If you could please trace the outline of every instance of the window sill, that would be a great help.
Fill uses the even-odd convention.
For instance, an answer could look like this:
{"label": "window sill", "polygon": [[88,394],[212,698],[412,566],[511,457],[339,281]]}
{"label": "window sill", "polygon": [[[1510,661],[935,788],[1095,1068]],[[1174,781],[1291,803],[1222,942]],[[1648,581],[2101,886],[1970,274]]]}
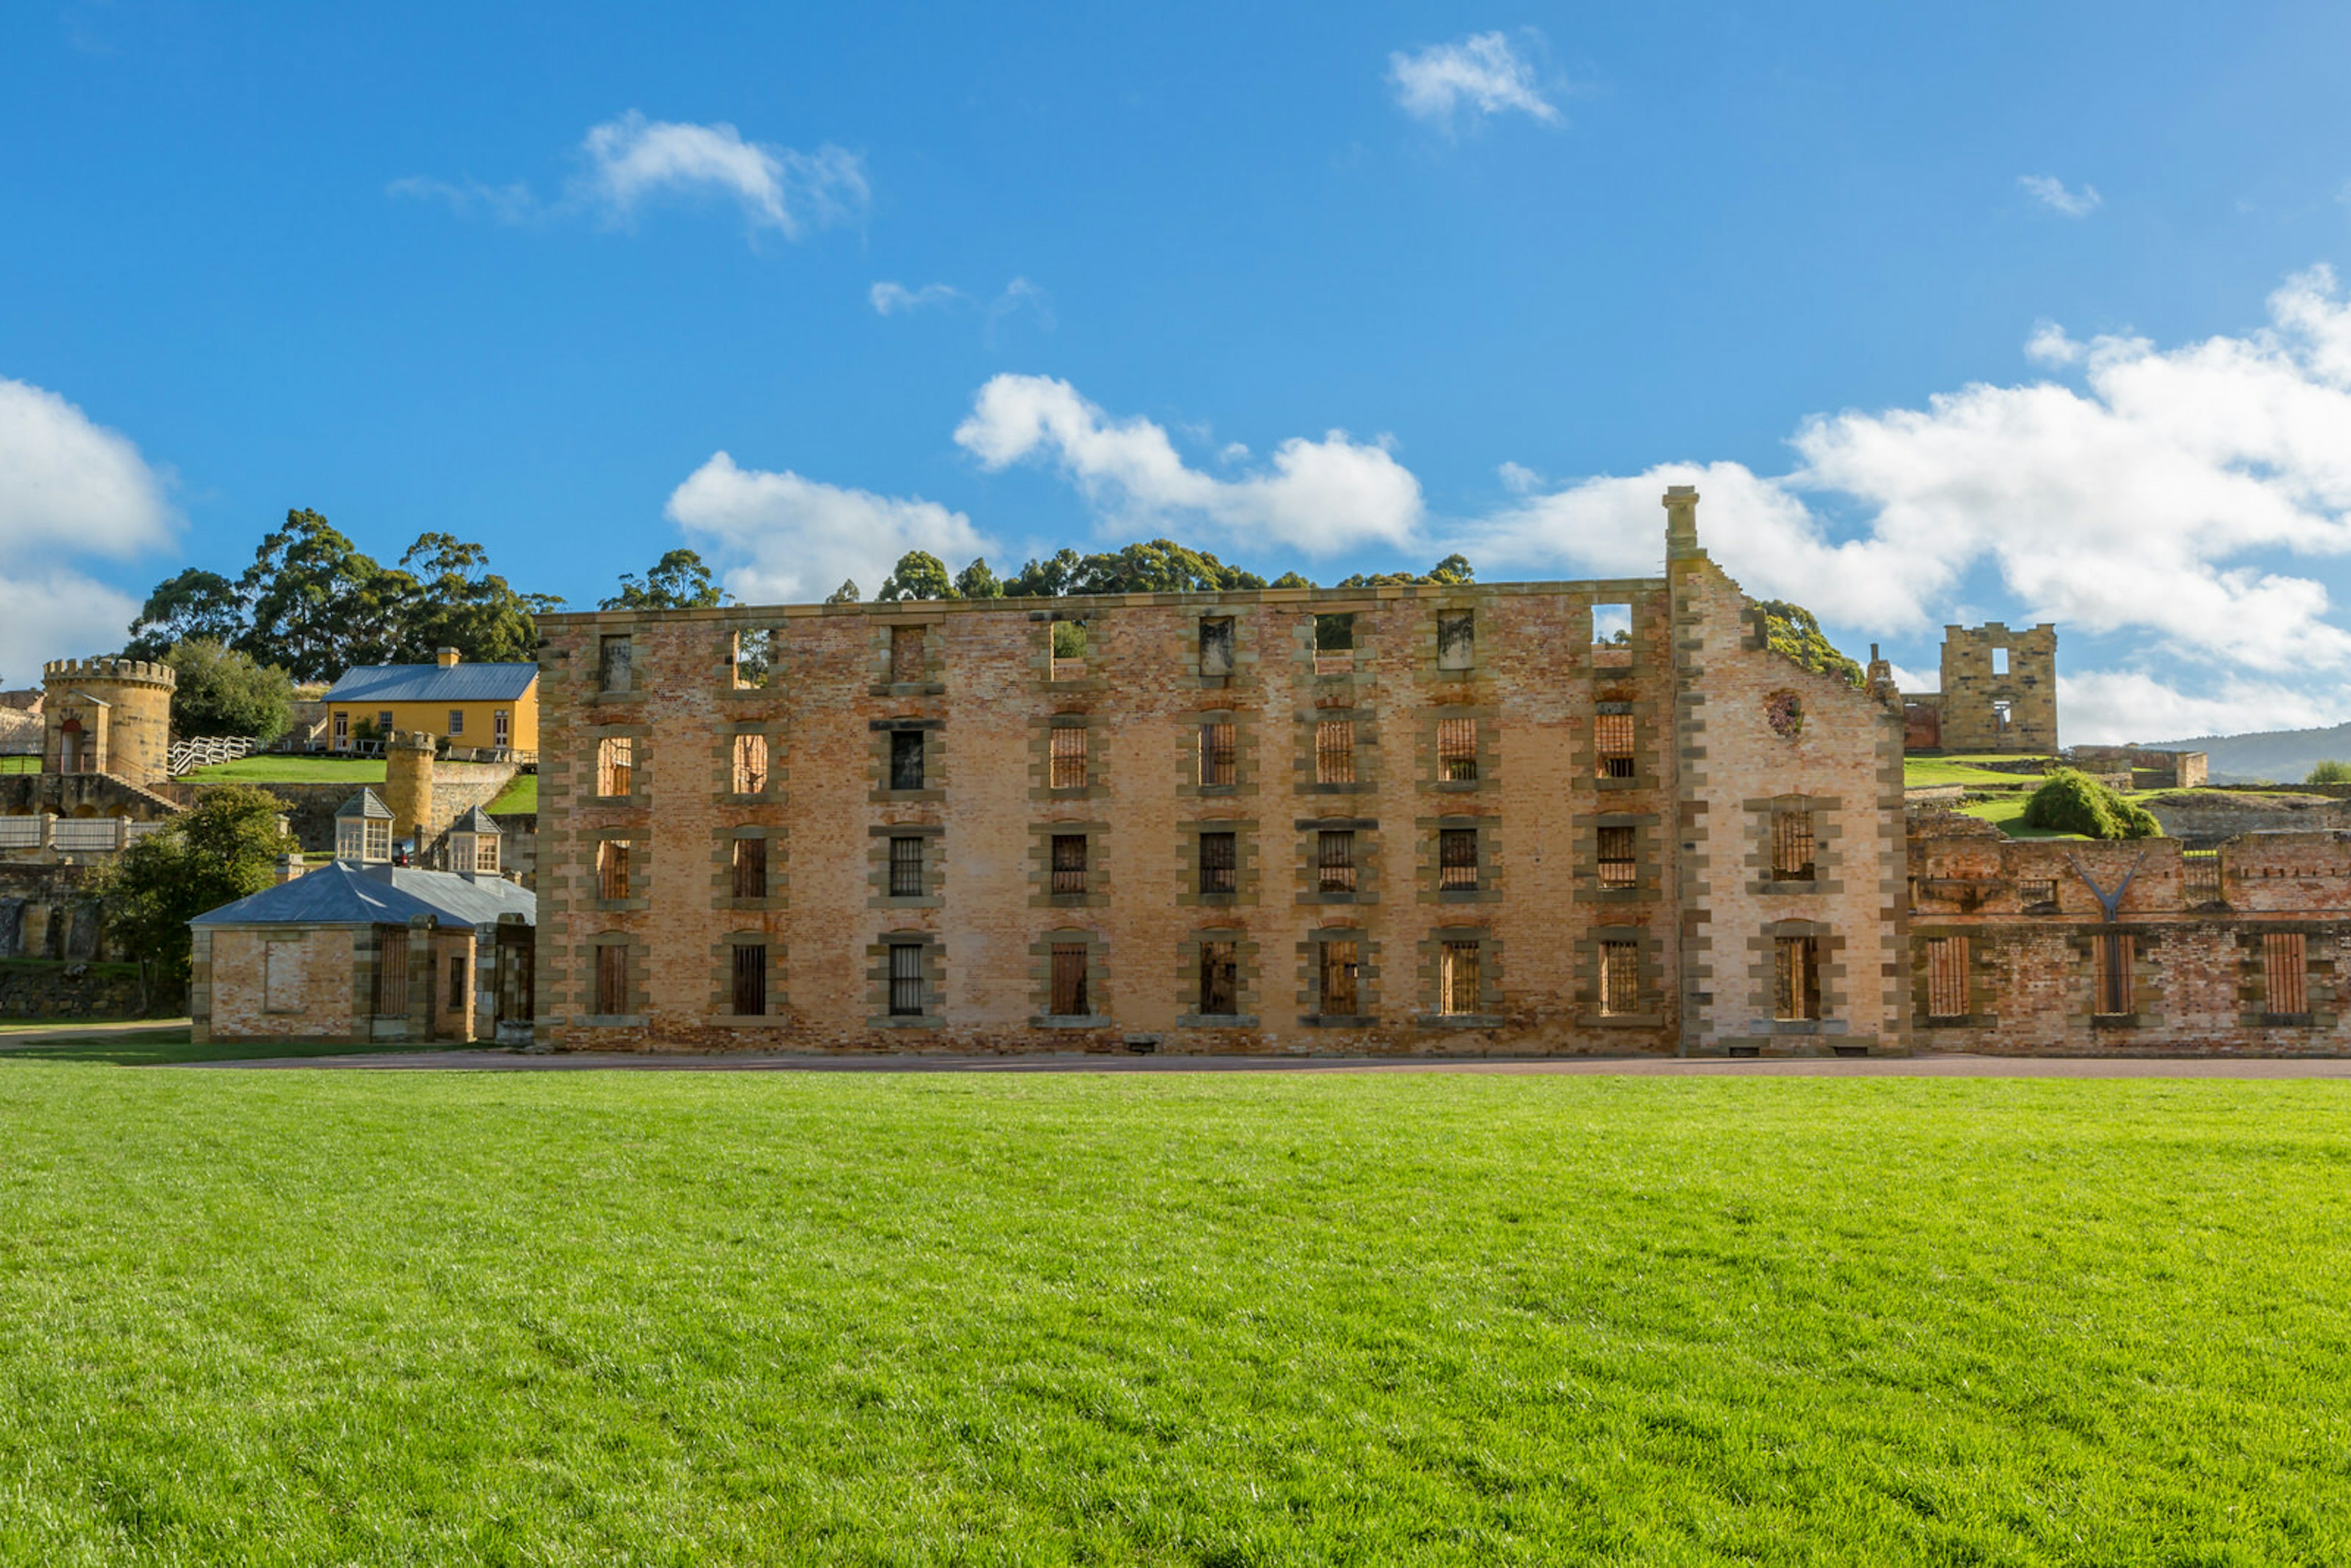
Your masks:
{"label": "window sill", "polygon": [[1650,787],[1648,780],[1639,777],[1625,778],[1607,776],[1595,778],[1594,782],[1597,789],[1604,790],[1633,790]]}
{"label": "window sill", "polygon": [[1480,1030],[1504,1027],[1507,1021],[1503,1015],[1479,1013],[1475,1014],[1436,1014],[1417,1015],[1411,1019],[1415,1027],[1426,1030]]}
{"label": "window sill", "polygon": [[2259,1016],[2262,1027],[2297,1028],[2308,1028],[2313,1026],[2314,1021],[2313,1015],[2307,1012],[2288,1014],[2281,1013],[2264,1013]]}
{"label": "window sill", "polygon": [[727,1012],[708,1014],[701,1021],[705,1026],[724,1029],[748,1029],[778,1027],[788,1020],[781,1013],[772,1011],[767,1014],[747,1015]]}
{"label": "window sill", "polygon": [[1376,893],[1360,890],[1355,892],[1311,892],[1299,894],[1296,901],[1300,905],[1319,906],[1344,906],[1371,904],[1378,902]]}
{"label": "window sill", "polygon": [[945,1019],[936,1015],[889,1015],[869,1018],[868,1024],[870,1028],[883,1030],[936,1030],[945,1028]]}
{"label": "window sill", "polygon": [[1350,782],[1303,782],[1296,786],[1296,793],[1309,795],[1348,795],[1371,792],[1374,787],[1367,781],[1358,780]]}
{"label": "window sill", "polygon": [[1103,1015],[1031,1015],[1029,1020],[1030,1027],[1044,1030],[1103,1030],[1116,1027],[1113,1019]]}
{"label": "window sill", "polygon": [[1309,1028],[1360,1028],[1375,1027],[1379,1022],[1377,1016],[1359,1013],[1351,1015],[1301,1015],[1299,1020],[1301,1026]]}
{"label": "window sill", "polygon": [[869,695],[878,696],[899,697],[945,695],[946,687],[945,683],[934,681],[873,683],[869,688]]}
{"label": "window sill", "polygon": [[632,897],[627,899],[612,900],[597,898],[590,901],[591,908],[598,912],[613,913],[643,912],[650,907],[650,897]]}
{"label": "window sill", "polygon": [[1467,904],[1499,901],[1499,889],[1479,887],[1475,888],[1448,888],[1437,890],[1437,902],[1442,904]]}
{"label": "window sill", "polygon": [[1191,1029],[1226,1029],[1258,1030],[1261,1028],[1261,1020],[1257,1015],[1237,1014],[1205,1014],[1189,1013],[1177,1016],[1176,1027]]}
{"label": "window sill", "polygon": [[944,787],[926,787],[919,789],[875,789],[869,791],[869,803],[886,804],[899,803],[907,804],[935,803],[944,801]]}

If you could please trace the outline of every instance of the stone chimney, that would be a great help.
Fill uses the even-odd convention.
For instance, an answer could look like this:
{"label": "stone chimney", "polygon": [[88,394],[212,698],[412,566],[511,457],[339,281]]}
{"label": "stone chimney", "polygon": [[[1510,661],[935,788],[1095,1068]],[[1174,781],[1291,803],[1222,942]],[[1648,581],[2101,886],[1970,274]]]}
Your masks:
{"label": "stone chimney", "polygon": [[275,874],[275,883],[281,885],[302,876],[307,870],[302,853],[298,851],[278,856]]}
{"label": "stone chimney", "polygon": [[1661,500],[1667,512],[1667,545],[1668,559],[1687,559],[1702,555],[1698,541],[1696,516],[1699,496],[1694,485],[1669,486]]}
{"label": "stone chimney", "polygon": [[387,772],[383,801],[393,815],[392,839],[414,838],[421,851],[432,830],[435,744],[433,736],[420,731],[398,732],[385,745]]}
{"label": "stone chimney", "polygon": [[441,647],[436,650],[436,663],[440,668],[448,668],[455,666],[461,662],[459,651],[453,647]]}

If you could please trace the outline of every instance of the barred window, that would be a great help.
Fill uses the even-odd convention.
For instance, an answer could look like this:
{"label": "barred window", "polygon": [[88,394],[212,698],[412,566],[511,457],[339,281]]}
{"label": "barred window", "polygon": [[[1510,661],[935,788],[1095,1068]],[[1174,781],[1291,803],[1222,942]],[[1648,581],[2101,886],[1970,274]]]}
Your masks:
{"label": "barred window", "polygon": [[1081,727],[1063,726],[1050,730],[1050,788],[1059,789],[1084,788],[1088,780],[1087,731]]}
{"label": "barred window", "polygon": [[893,789],[922,789],[925,786],[925,736],[920,730],[899,730],[891,733],[890,787]]}
{"label": "barred window", "polygon": [[465,998],[465,963],[462,955],[453,954],[448,957],[446,1010],[462,1011]]}
{"label": "barred window", "polygon": [[1474,891],[1479,886],[1478,829],[1440,829],[1438,848],[1439,888],[1443,891]]}
{"label": "barred window", "polygon": [[1230,831],[1207,831],[1198,834],[1198,891],[1202,894],[1230,894],[1237,890],[1237,833]]}
{"label": "barred window", "polygon": [[925,1010],[924,948],[920,944],[892,944],[889,948],[889,985],[888,1011],[891,1016],[922,1016]]}
{"label": "barred window", "polygon": [[1476,940],[1450,940],[1444,942],[1440,956],[1439,1012],[1449,1016],[1480,1012],[1480,943]]}
{"label": "barred window", "polygon": [[1773,881],[1813,881],[1815,876],[1815,853],[1813,812],[1802,810],[1775,810],[1772,815],[1771,875]]}
{"label": "barred window", "polygon": [[732,1009],[735,1016],[763,1016],[768,1012],[767,980],[768,948],[764,944],[736,944],[731,950]]}
{"label": "barred window", "polygon": [[2266,933],[2262,938],[2266,994],[2265,1013],[2277,1016],[2297,1016],[2308,1014],[2304,935],[2298,933]]}
{"label": "barred window", "polygon": [[2221,903],[2223,899],[2220,873],[2220,856],[2217,851],[2189,852],[2182,852],[2183,900],[2189,906]]}
{"label": "barred window", "polygon": [[772,666],[775,633],[768,629],[737,631],[734,637],[733,684],[737,689],[765,687],[768,683]]}
{"label": "barred window", "polygon": [[768,895],[768,841],[764,836],[737,838],[733,841],[733,896],[738,899],[765,899]]}
{"label": "barred window", "polygon": [[604,839],[597,842],[598,897],[610,901],[624,900],[632,897],[632,841],[625,839]]}
{"label": "barred window", "polygon": [[1606,1016],[1625,1016],[1640,1011],[1638,944],[1631,941],[1604,941],[1600,944],[1599,987],[1600,1013]]}
{"label": "barred window", "polygon": [[1775,1018],[1783,1020],[1817,1019],[1822,1016],[1817,938],[1810,936],[1785,936],[1775,939]]}
{"label": "barred window", "polygon": [[1448,782],[1475,781],[1479,776],[1477,750],[1477,720],[1468,718],[1439,719],[1437,727],[1437,746],[1440,780]]}
{"label": "barred window", "polygon": [[1966,1017],[1970,1011],[1968,938],[1961,936],[1930,938],[1927,943],[1928,993],[1928,1017],[1943,1019]]}
{"label": "barred window", "polygon": [[1355,852],[1355,833],[1353,830],[1320,831],[1317,835],[1316,861],[1319,890],[1325,894],[1351,894],[1356,890]]}
{"label": "barred window", "polygon": [[2018,882],[2020,901],[2025,909],[2054,911],[2057,902],[2057,885],[2054,879],[2024,879]]}
{"label": "barred window", "polygon": [[1438,667],[1444,669],[1466,669],[1474,664],[1475,630],[1475,612],[1464,610],[1452,612],[1439,612],[1436,618],[1438,652]]}
{"label": "barred window", "polygon": [[1353,720],[1323,720],[1317,723],[1315,732],[1315,782],[1320,783],[1352,783],[1355,781],[1355,726]]}
{"label": "barred window", "polygon": [[627,797],[632,792],[634,742],[631,737],[607,737],[599,740],[597,757],[597,795],[605,798]]}
{"label": "barred window", "polygon": [[1635,738],[1634,716],[1628,713],[1599,713],[1593,718],[1596,775],[1601,778],[1629,779],[1635,777]]}
{"label": "barred window", "polygon": [[625,946],[616,943],[597,946],[594,950],[596,957],[595,967],[596,1008],[599,1016],[611,1017],[624,1015],[629,1011],[628,951]]}
{"label": "barred window", "polygon": [[1082,894],[1087,891],[1088,859],[1088,841],[1084,834],[1055,834],[1050,836],[1050,892],[1056,894]]}
{"label": "barred window", "polygon": [[1207,676],[1226,675],[1232,671],[1234,661],[1234,622],[1230,617],[1202,618],[1199,623],[1199,642],[1198,648],[1200,673]]}
{"label": "barred window", "polygon": [[1331,939],[1320,943],[1319,1014],[1328,1017],[1355,1016],[1360,1012],[1358,945],[1354,939]]}
{"label": "barred window", "polygon": [[890,630],[890,658],[891,678],[893,683],[915,683],[923,680],[926,664],[925,627],[919,625],[895,625]]}
{"label": "barred window", "polygon": [[2096,935],[2092,937],[2094,977],[2094,1013],[2103,1017],[2127,1016],[2133,1012],[2132,989],[2133,939],[2127,935]]}
{"label": "barred window", "polygon": [[733,792],[741,795],[763,794],[767,787],[768,775],[768,744],[767,737],[761,734],[740,734],[733,738]]}
{"label": "barred window", "polygon": [[380,1016],[403,1016],[408,1010],[408,931],[403,927],[388,927],[378,931],[378,960],[373,1013]]}
{"label": "barred window", "polygon": [[890,838],[888,878],[889,897],[920,897],[926,892],[924,873],[925,842],[919,835]]}
{"label": "barred window", "polygon": [[1238,1014],[1238,944],[1231,940],[1209,940],[1199,943],[1199,977],[1198,1013],[1210,1016],[1231,1016]]}
{"label": "barred window", "polygon": [[600,637],[599,660],[599,688],[605,693],[622,693],[631,690],[632,674],[632,647],[631,635],[626,634],[606,634]]}
{"label": "barred window", "polygon": [[1234,723],[1227,721],[1204,723],[1199,728],[1198,782],[1204,786],[1228,786],[1236,783],[1237,767],[1236,730]]}
{"label": "barred window", "polygon": [[1091,1014],[1088,992],[1088,948],[1084,943],[1053,943],[1050,947],[1051,1014],[1061,1017],[1080,1017]]}
{"label": "barred window", "polygon": [[1597,860],[1599,884],[1604,888],[1629,888],[1635,885],[1637,870],[1636,854],[1636,830],[1630,826],[1602,826],[1597,831]]}

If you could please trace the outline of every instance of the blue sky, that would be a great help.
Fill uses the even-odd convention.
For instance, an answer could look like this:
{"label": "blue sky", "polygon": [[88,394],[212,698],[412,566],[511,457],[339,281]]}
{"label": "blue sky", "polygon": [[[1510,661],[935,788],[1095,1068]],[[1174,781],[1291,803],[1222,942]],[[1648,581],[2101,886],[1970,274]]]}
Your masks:
{"label": "blue sky", "polygon": [[235,571],[288,507],[314,506],[383,559],[428,528],[481,540],[515,580],[586,605],[681,541],[703,549],[746,597],[817,597],[914,543],[1011,568],[1027,553],[1171,533],[1270,574],[1420,566],[1458,546],[1491,579],[1641,571],[1660,554],[1662,483],[1695,477],[1708,540],[1749,589],[1810,601],[1851,650],[1873,640],[1929,684],[1945,621],[2057,619],[2072,735],[2149,737],[2351,718],[2351,313],[2327,269],[2351,267],[2351,10],[2341,6],[1686,6],[976,7],[238,7],[77,0],[0,11],[0,681],[23,682],[41,658],[119,646],[128,605],[183,564]]}

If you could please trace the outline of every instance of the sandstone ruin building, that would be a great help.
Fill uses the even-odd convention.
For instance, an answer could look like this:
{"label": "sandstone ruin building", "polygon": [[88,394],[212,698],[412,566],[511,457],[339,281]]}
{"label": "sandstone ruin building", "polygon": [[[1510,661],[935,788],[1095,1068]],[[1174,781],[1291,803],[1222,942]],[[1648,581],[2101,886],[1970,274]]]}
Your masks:
{"label": "sandstone ruin building", "polygon": [[1663,574],[1620,580],[588,613],[543,619],[538,1034],[563,1047],[1435,1053],[1900,1051],[1910,1046],[1900,698],[1882,677],[1864,692],[1768,652],[1759,615],[1698,544],[1695,491],[1670,490]]}
{"label": "sandstone ruin building", "polygon": [[1939,692],[1906,694],[1907,743],[1910,749],[1938,749],[1949,752],[2010,752],[2048,755],[2059,751],[2055,674],[2056,628],[2049,622],[2016,632],[1997,622],[1976,628],[1947,625],[1941,651]]}

